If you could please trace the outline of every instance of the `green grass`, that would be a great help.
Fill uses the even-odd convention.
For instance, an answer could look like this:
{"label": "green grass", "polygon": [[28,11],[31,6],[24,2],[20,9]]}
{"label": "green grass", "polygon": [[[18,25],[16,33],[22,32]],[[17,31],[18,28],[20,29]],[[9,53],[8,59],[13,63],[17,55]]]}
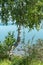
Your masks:
{"label": "green grass", "polygon": [[[3,59],[5,60],[0,60],[0,65],[13,65],[13,63],[7,59]],[[31,65],[43,65],[43,62],[42,62],[38,60],[32,60],[30,64]],[[15,65],[18,65],[19,62],[15,59],[14,61]],[[22,65],[24,65],[23,63]],[[15,62],[16,62],[16,63],[15,64]],[[29,64],[28,63],[28,65],[29,65]]]}
{"label": "green grass", "polygon": [[11,61],[7,60],[9,59],[3,59],[5,60],[0,60],[0,65],[11,65]]}
{"label": "green grass", "polygon": [[31,65],[43,65],[43,62],[42,62],[38,60],[32,60],[31,63]]}

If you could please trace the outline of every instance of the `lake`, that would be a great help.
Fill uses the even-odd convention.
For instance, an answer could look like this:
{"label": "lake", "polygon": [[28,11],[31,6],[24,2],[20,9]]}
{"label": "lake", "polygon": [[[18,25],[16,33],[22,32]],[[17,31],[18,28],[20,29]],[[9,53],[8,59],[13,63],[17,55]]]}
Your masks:
{"label": "lake", "polygon": [[[24,30],[22,26],[21,28],[21,41],[23,38],[23,30],[25,33],[25,43],[26,43],[30,40],[31,41],[34,36],[34,38],[33,42],[35,43],[36,40],[39,39],[43,39],[43,29],[41,27],[39,31],[35,30],[37,29],[35,28],[30,31],[29,30],[28,28],[24,28]],[[8,26],[4,25],[0,25],[0,41],[2,41],[6,38],[4,37],[8,35],[8,32],[13,32],[14,30],[14,35],[17,40],[17,33],[18,35],[17,31],[17,27],[14,23],[14,25],[6,25]]]}
{"label": "lake", "polygon": [[[22,41],[24,37],[25,39],[24,40],[26,44],[27,44],[29,40],[34,43],[36,43],[36,40],[41,39],[43,39],[43,24],[40,25],[40,30],[39,31],[35,30],[37,29],[35,28],[30,31],[29,32],[29,28],[25,28],[21,27],[21,41]],[[13,24],[15,25],[6,25],[8,26],[4,25],[0,25],[0,41],[4,41],[5,38],[8,34],[8,32],[14,32],[14,36],[17,40],[17,33],[18,35],[17,29],[17,25]],[[18,55],[23,55],[25,52],[21,49],[24,49],[24,45],[21,44],[21,43],[13,50],[15,51],[11,51],[15,54]],[[25,34],[22,33],[25,32]],[[33,38],[33,42],[32,40]],[[43,22],[43,21],[42,20],[42,22]],[[42,27],[41,28],[41,26],[42,26]]]}

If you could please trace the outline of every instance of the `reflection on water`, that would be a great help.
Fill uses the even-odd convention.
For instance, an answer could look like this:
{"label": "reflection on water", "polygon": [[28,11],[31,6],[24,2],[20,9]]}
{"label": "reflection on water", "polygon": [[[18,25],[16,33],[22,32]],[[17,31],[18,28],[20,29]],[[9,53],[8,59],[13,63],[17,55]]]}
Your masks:
{"label": "reflection on water", "polygon": [[[25,43],[29,42],[28,41],[28,40],[32,40],[33,36],[34,38],[33,42],[36,43],[34,42],[38,39],[43,39],[43,29],[40,29],[38,32],[34,27],[34,31],[33,28],[30,32],[28,28],[24,28],[24,30],[22,26],[21,28],[21,41],[23,38],[23,30],[25,32],[24,37],[25,35]],[[7,36],[8,32],[13,32],[14,31],[15,38],[17,39],[17,26],[15,25],[9,25],[7,26],[3,25],[5,26],[0,26],[0,41],[2,41],[6,38],[4,37]]]}

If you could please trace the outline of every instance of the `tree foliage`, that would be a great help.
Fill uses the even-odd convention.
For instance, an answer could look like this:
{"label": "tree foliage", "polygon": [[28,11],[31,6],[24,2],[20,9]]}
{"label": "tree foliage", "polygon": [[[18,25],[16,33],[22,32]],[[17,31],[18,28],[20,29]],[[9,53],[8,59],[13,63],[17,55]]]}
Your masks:
{"label": "tree foliage", "polygon": [[8,1],[4,0],[0,0],[0,9],[1,7],[0,14],[1,14],[0,17],[2,19],[3,23],[7,23],[7,21],[12,20],[14,22],[16,19],[16,22],[19,26],[19,24],[22,25],[29,26],[31,28],[35,26],[36,28],[39,23],[40,25],[40,19],[43,18],[43,1],[41,0],[6,0]]}
{"label": "tree foliage", "polygon": [[9,55],[13,45],[14,45],[15,42],[14,33],[8,33],[8,36],[6,36],[4,41],[2,42],[4,43],[0,43],[0,58],[10,57],[9,56]]}

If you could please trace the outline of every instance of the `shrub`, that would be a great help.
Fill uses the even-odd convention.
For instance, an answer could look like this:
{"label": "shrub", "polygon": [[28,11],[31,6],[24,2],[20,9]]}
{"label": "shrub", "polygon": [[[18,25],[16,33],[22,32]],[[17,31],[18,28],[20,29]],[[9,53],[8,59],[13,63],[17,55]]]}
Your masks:
{"label": "shrub", "polygon": [[0,58],[5,58],[9,57],[10,50],[11,50],[14,43],[15,42],[14,33],[8,33],[8,36],[4,38],[6,39],[2,42],[4,43],[0,43]]}

